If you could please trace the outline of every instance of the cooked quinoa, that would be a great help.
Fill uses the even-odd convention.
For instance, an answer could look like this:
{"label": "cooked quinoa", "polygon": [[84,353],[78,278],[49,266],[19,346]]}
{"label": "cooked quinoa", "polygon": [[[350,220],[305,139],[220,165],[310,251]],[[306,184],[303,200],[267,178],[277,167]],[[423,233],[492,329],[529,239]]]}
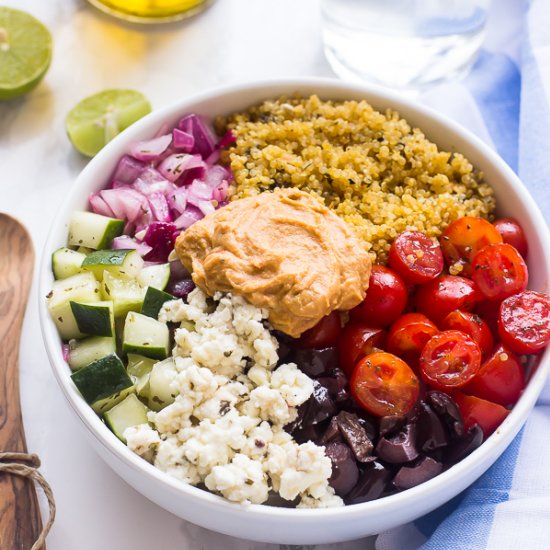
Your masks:
{"label": "cooked quinoa", "polygon": [[236,179],[230,190],[232,200],[281,187],[293,186],[317,195],[325,204],[353,226],[376,261],[385,262],[391,241],[402,231],[415,229],[437,238],[446,226],[457,218],[467,214],[491,219],[495,204],[493,189],[483,181],[483,177],[461,153],[441,151],[418,128],[413,128],[395,111],[378,112],[366,101],[323,101],[314,95],[306,99],[283,97],[216,121],[218,131],[230,129],[236,138],[236,143],[223,153],[223,160],[229,164]]}

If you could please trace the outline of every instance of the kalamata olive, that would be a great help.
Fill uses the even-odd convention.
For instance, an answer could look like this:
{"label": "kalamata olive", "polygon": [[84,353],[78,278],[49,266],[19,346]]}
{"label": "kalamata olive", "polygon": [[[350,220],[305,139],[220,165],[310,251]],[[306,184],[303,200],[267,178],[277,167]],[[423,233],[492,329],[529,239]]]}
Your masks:
{"label": "kalamata olive", "polygon": [[392,435],[399,431],[404,425],[406,421],[406,416],[386,416],[380,418],[379,427],[380,436]]}
{"label": "kalamata olive", "polygon": [[300,444],[310,441],[317,442],[319,435],[316,424],[309,424],[307,425],[303,425],[299,427],[293,431],[292,435],[296,442]]}
{"label": "kalamata olive", "polygon": [[393,482],[396,488],[403,490],[416,486],[438,475],[442,470],[442,464],[429,457],[421,457],[415,464],[408,466],[402,466],[395,476]]}
{"label": "kalamata olive", "polygon": [[448,437],[445,428],[441,419],[426,402],[422,401],[417,406],[416,413],[414,421],[416,425],[417,439],[416,438],[417,447],[421,450],[427,452],[446,446],[448,443]]}
{"label": "kalamata olive", "polygon": [[338,425],[337,417],[332,417],[329,424],[322,435],[318,438],[317,443],[321,445],[325,445],[328,443],[337,439],[341,440],[341,436],[340,431]]}
{"label": "kalamata olive", "polygon": [[166,292],[170,294],[176,298],[180,298],[185,299],[188,295],[195,287],[194,282],[190,279],[182,279],[184,280],[171,281],[170,280],[166,288]]}
{"label": "kalamata olive", "polygon": [[326,374],[332,369],[336,367],[338,363],[337,352],[335,346],[322,349],[314,349],[310,348],[298,349],[294,349],[290,355],[289,361],[296,363],[299,368],[307,375],[313,377],[317,377]]}
{"label": "kalamata olive", "polygon": [[426,393],[426,400],[435,412],[442,420],[446,426],[452,438],[461,438],[464,434],[464,425],[462,417],[457,405],[451,397],[441,392],[433,390]]}
{"label": "kalamata olive", "polygon": [[348,446],[342,442],[331,442],[325,448],[325,452],[332,462],[332,474],[329,480],[329,484],[331,485],[338,496],[342,497],[346,496],[357,483],[359,476],[359,471],[353,454]]}
{"label": "kalamata olive", "polygon": [[338,410],[326,387],[320,384],[317,380],[313,379],[313,394],[306,403],[307,405],[303,420],[303,425],[316,424],[321,422],[326,419],[335,415],[338,411]]}
{"label": "kalamata olive", "polygon": [[358,482],[348,494],[346,500],[346,504],[355,504],[374,500],[380,497],[385,490],[391,478],[392,474],[390,470],[375,460],[365,466]]}
{"label": "kalamata olive", "polygon": [[475,424],[459,439],[451,446],[450,445],[445,454],[445,461],[452,464],[460,461],[480,446],[483,441],[483,431],[479,425]]}
{"label": "kalamata olive", "polygon": [[358,462],[367,462],[372,460],[373,443],[372,443],[363,427],[360,423],[357,415],[346,411],[341,411],[336,417],[337,424],[340,432],[344,440],[349,446]]}
{"label": "kalamata olive", "polygon": [[348,380],[344,372],[337,368],[330,371],[330,376],[324,376],[317,379],[319,383],[327,388],[332,399],[337,403],[344,403],[349,397],[348,384]]}
{"label": "kalamata olive", "polygon": [[385,437],[381,437],[378,442],[376,448],[376,453],[379,458],[389,463],[399,464],[412,461],[418,457],[419,453],[416,444],[416,425],[413,423],[409,423],[399,432],[389,438]]}

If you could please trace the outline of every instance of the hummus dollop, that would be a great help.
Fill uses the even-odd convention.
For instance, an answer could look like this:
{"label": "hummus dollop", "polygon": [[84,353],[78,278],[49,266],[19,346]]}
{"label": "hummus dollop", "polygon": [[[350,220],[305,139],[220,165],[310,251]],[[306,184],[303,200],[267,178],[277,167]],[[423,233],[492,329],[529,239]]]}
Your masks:
{"label": "hummus dollop", "polygon": [[234,201],[203,218],[178,236],[175,247],[178,256],[198,287],[211,296],[218,291],[240,295],[253,305],[267,309],[271,326],[295,338],[334,310],[348,310],[359,304],[364,298],[369,281],[371,262],[368,254],[355,236],[350,226],[308,193],[295,189],[278,189],[271,193],[265,193]]}

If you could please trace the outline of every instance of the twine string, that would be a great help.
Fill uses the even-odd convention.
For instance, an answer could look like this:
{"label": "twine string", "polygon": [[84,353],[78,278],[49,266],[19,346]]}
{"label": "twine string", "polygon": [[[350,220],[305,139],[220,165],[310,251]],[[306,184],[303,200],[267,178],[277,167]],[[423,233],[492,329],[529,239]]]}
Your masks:
{"label": "twine string", "polygon": [[56,511],[56,507],[52,489],[46,480],[38,470],[41,464],[39,457],[35,454],[20,453],[14,452],[0,452],[0,474],[3,472],[10,474],[28,478],[38,484],[42,489],[47,499],[49,506],[49,517],[38,538],[30,550],[39,550],[44,546],[46,538],[54,522]]}

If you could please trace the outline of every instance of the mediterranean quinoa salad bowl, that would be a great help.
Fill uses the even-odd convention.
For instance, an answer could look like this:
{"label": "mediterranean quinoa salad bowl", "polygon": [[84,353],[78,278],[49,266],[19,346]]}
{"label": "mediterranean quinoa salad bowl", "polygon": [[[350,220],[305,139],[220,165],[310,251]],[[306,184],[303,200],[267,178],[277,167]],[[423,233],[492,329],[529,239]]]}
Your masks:
{"label": "mediterranean quinoa salad bowl", "polygon": [[543,387],[550,365],[549,233],[538,207],[513,172],[481,141],[441,115],[389,93],[321,78],[248,84],[207,92],[148,115],[109,143],[81,173],[53,225],[45,248],[40,281],[40,313],[45,346],[58,382],[98,454],[131,486],[159,505],[186,520],[229,535],[272,543],[313,544],[336,542],[373,534],[415,519],[453,498],[486,471],[517,434]]}

